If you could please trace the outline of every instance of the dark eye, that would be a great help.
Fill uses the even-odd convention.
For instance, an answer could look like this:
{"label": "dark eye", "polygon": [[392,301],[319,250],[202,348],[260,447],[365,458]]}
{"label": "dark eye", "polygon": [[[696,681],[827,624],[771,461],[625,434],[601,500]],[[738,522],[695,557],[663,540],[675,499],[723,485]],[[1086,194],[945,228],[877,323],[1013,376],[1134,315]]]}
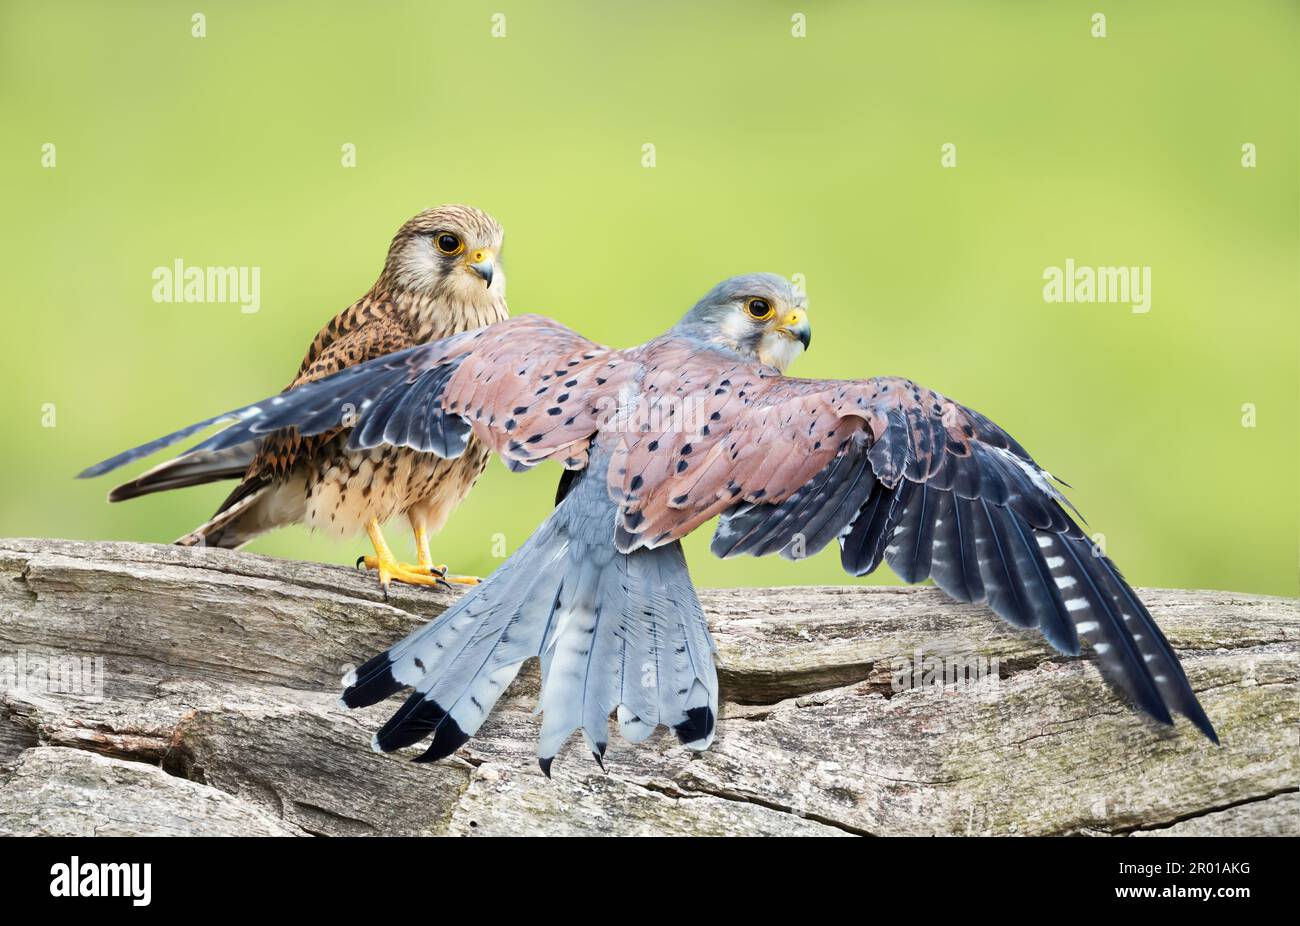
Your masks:
{"label": "dark eye", "polygon": [[772,317],[774,311],[771,305],[766,299],[754,297],[746,300],[745,305],[745,310],[748,315],[755,320],[761,321],[766,320]]}
{"label": "dark eye", "polygon": [[436,245],[439,251],[448,255],[454,255],[459,253],[464,247],[461,241],[455,234],[445,232],[439,234],[436,238]]}

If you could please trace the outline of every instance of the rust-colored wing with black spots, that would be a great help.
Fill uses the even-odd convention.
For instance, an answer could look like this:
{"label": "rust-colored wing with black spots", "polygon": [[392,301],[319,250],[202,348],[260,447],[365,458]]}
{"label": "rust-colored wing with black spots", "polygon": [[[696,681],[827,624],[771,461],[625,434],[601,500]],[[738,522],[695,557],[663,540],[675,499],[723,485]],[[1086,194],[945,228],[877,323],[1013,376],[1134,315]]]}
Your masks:
{"label": "rust-colored wing with black spots", "polygon": [[[623,538],[626,550],[677,540],[711,518],[745,504],[761,515],[799,495],[799,519],[808,516],[808,488],[817,481],[838,484],[847,477],[846,462],[888,486],[905,479],[948,488],[958,481],[967,492],[979,491],[980,462],[992,451],[1018,463],[1013,469],[993,467],[984,490],[1004,502],[1028,481],[1036,480],[1025,504],[1033,508],[1035,525],[1060,529],[1068,519],[1054,516],[1032,500],[1039,495],[1058,498],[1043,474],[1019,445],[988,419],[906,379],[880,378],[862,381],[827,381],[786,378],[769,368],[754,364],[698,363],[674,356],[676,345],[669,344],[667,364],[650,358],[644,380],[646,392],[689,404],[687,425],[662,433],[630,433],[618,443],[616,468],[611,468],[611,491],[619,493],[624,515]],[[774,553],[787,545],[777,543],[769,530],[750,529],[727,552]],[[847,518],[830,517],[817,535],[819,549],[852,521],[852,506],[841,505]],[[795,513],[786,507],[782,520],[807,538],[806,524],[794,525],[784,517]],[[871,489],[856,479],[855,492]]]}
{"label": "rust-colored wing with black spots", "polygon": [[616,351],[597,345],[553,321],[536,316],[523,316],[490,327],[466,354],[450,377],[441,404],[446,413],[463,417],[480,440],[501,455],[512,469],[526,469],[546,459],[557,460],[568,470],[585,468],[592,435],[616,419],[621,395],[634,384],[640,368],[634,351]]}
{"label": "rust-colored wing with black spots", "polygon": [[822,381],[787,378],[761,365],[727,362],[717,354],[692,358],[689,345],[664,341],[641,358],[643,395],[672,404],[696,403],[681,427],[603,433],[615,453],[609,474],[611,495],[620,503],[617,543],[621,552],[671,543],[715,516],[722,515],[711,548],[719,556],[778,553],[797,560],[839,540],[843,567],[854,576],[872,572],[884,559],[908,583],[930,578],[957,601],[983,602],[1014,625],[1037,628],[1063,653],[1078,654],[1081,638],[1090,641],[1107,676],[1157,719],[1171,723],[1170,709],[1187,715],[1213,740],[1216,736],[1168,642],[1129,585],[1066,512],[1067,502],[1021,445],[989,419],[909,380]]}
{"label": "rust-colored wing with black spots", "polygon": [[985,602],[1013,625],[1038,628],[1059,651],[1077,655],[1081,639],[1090,641],[1106,675],[1153,717],[1170,724],[1172,709],[1189,717],[1210,739],[1217,740],[1177,658],[1152,617],[1112,563],[1090,541],[1064,508],[1067,503],[1045,473],[1013,438],[982,415],[905,379],[881,378],[857,382],[796,381],[755,369],[726,371],[722,381],[705,383],[708,434],[636,439],[621,460],[618,477],[625,493],[619,542],[622,550],[670,542],[717,514],[722,516],[711,547],[718,556],[779,553],[790,558],[807,557],[838,539],[843,567],[854,576],[872,572],[884,558],[903,580],[914,583],[930,578],[957,601]]}

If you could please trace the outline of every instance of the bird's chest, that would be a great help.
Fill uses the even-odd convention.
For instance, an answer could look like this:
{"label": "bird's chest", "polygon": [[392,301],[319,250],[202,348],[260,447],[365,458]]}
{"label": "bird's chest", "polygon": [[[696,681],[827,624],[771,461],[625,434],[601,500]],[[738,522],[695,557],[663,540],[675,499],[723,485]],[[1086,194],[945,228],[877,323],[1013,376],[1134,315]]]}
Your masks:
{"label": "bird's chest", "polygon": [[460,458],[449,460],[403,448],[383,446],[362,450],[349,450],[345,447],[347,434],[341,434],[316,460],[307,481],[307,521],[312,527],[341,535],[353,533],[373,519],[383,522],[419,506],[453,507],[463,499],[486,464],[488,452],[474,439]]}

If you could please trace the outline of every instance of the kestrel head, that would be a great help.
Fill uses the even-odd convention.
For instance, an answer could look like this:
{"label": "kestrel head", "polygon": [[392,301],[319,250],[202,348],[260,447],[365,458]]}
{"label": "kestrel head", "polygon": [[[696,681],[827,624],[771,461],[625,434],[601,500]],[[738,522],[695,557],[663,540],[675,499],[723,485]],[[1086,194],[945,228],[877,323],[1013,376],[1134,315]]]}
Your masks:
{"label": "kestrel head", "polygon": [[457,297],[463,301],[476,302],[487,296],[504,297],[505,278],[499,259],[504,232],[498,222],[486,213],[468,205],[443,205],[422,211],[404,224],[396,234],[390,246],[382,278],[395,289],[419,292],[430,296]]}
{"label": "kestrel head", "polygon": [[747,358],[759,360],[784,372],[798,354],[809,347],[811,334],[804,296],[785,278],[771,274],[749,274],[731,278],[717,285],[698,302],[675,327],[675,333],[729,349]]}

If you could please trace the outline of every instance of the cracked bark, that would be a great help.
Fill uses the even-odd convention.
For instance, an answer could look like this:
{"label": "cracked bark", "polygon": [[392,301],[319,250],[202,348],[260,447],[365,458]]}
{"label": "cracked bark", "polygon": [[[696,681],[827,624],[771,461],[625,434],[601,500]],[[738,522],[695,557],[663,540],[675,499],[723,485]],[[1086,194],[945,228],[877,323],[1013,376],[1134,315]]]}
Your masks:
{"label": "cracked bark", "polygon": [[[397,702],[351,713],[337,708],[338,680],[347,667],[382,649],[454,601],[452,591],[400,588],[386,604],[372,580],[351,570],[222,551],[144,545],[0,539],[0,659],[40,655],[104,657],[104,698],[92,700],[1,679],[0,740],[0,833],[257,833],[270,835],[437,834],[786,834],[793,835],[1081,833],[1147,836],[1174,834],[1294,834],[1299,832],[1296,600],[1218,592],[1147,590],[1142,594],[1172,642],[1225,745],[1215,749],[1183,721],[1171,730],[1144,720],[1102,682],[1092,662],[1055,655],[1037,636],[1006,626],[980,607],[954,604],[933,589],[864,587],[704,590],[701,595],[719,646],[723,705],[716,744],[705,754],[692,754],[662,733],[636,748],[613,736],[603,775],[576,735],[558,757],[549,782],[535,766],[537,671],[528,664],[479,735],[449,761],[429,766],[371,753],[368,740]],[[997,659],[994,687],[894,690],[894,666],[920,649],[929,657]]]}

